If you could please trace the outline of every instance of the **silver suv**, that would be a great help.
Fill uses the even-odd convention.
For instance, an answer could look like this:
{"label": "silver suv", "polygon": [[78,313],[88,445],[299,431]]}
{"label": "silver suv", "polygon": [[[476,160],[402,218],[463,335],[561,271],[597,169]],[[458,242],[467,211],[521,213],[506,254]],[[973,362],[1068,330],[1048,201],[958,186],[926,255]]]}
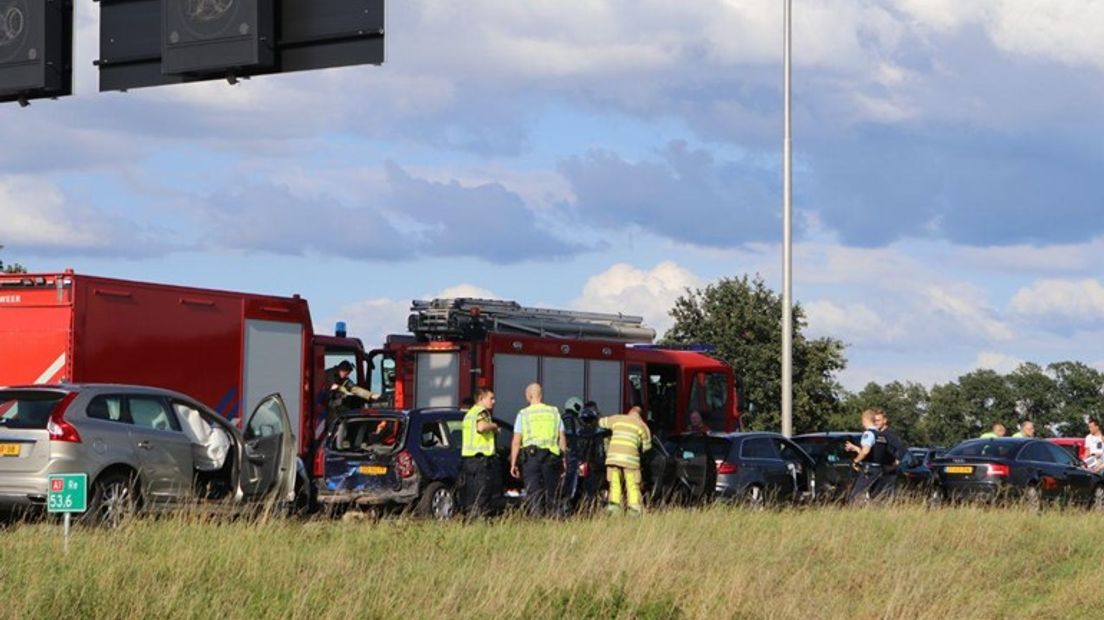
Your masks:
{"label": "silver suv", "polygon": [[86,473],[90,482],[89,507],[83,518],[88,522],[115,525],[136,510],[163,511],[185,506],[224,511],[268,501],[280,503],[294,501],[296,474],[295,444],[284,402],[276,393],[261,400],[240,430],[209,408],[184,395],[167,390],[136,386],[101,384],[78,384],[0,388],[0,511],[41,510],[45,505],[49,474]]}

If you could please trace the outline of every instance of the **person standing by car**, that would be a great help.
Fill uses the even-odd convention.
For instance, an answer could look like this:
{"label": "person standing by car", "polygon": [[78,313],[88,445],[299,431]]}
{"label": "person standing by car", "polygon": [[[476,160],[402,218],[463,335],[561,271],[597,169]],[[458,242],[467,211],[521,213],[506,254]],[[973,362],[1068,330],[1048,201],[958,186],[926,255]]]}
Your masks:
{"label": "person standing by car", "polygon": [[1089,433],[1085,438],[1085,445],[1086,457],[1084,461],[1087,468],[1094,473],[1098,473],[1104,470],[1104,433],[1101,428],[1099,421],[1094,418],[1090,418],[1088,422]]}
{"label": "person standing by car", "polygon": [[885,445],[880,451],[881,455],[880,463],[882,470],[881,474],[871,487],[869,495],[873,498],[882,498],[891,499],[896,491],[897,475],[901,459],[907,451],[907,447],[898,435],[889,426],[888,415],[882,411],[874,415],[874,424],[877,430],[876,442]]}
{"label": "person standing by car", "polygon": [[1032,421],[1028,420],[1021,423],[1019,431],[1012,436],[1015,438],[1033,438],[1035,435],[1035,427]]}
{"label": "person standing by car", "polygon": [[982,439],[992,439],[1005,437],[1007,432],[1006,427],[1002,423],[998,422],[993,424],[992,429],[990,432],[983,433],[980,437]]}
{"label": "person standing by car", "polygon": [[609,489],[609,500],[608,511],[612,514],[622,514],[623,510],[622,498],[625,497],[629,516],[638,516],[642,513],[641,492],[641,454],[651,449],[651,433],[641,417],[641,407],[633,406],[626,415],[611,416],[599,419],[599,425],[612,431],[605,462]]}
{"label": "person standing by car", "polygon": [[495,435],[499,428],[490,415],[495,403],[493,391],[481,387],[475,394],[475,403],[465,414],[462,424],[462,436],[461,469],[464,481],[462,497],[464,506],[471,516],[479,517],[490,513],[493,498],[502,494],[499,461],[495,453]]}
{"label": "person standing by car", "polygon": [[858,447],[848,441],[845,446],[847,450],[857,453],[852,462],[852,467],[857,473],[847,498],[847,504],[866,503],[870,489],[882,474],[882,467],[881,463],[884,458],[884,442],[880,446],[877,442],[878,432],[875,426],[875,415],[884,411],[880,409],[867,409],[861,413],[862,422],[864,429]]}
{"label": "person standing by car", "polygon": [[[537,382],[526,386],[525,397],[529,406],[518,412],[511,445],[510,470],[512,477],[523,479],[530,515],[537,516],[556,513],[557,499],[562,457],[567,451],[566,437],[559,412],[555,407],[543,403],[543,389]],[[523,462],[519,469],[519,457],[523,457]]]}

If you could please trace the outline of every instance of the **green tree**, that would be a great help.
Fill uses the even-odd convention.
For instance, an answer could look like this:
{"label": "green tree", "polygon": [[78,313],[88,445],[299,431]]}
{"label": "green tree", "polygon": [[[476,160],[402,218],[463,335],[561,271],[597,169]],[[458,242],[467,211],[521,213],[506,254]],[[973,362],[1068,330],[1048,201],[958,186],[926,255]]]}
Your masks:
{"label": "green tree", "polygon": [[[781,296],[770,289],[759,275],[753,279],[746,276],[739,278],[727,278],[698,290],[689,290],[677,299],[670,313],[675,322],[663,339],[670,344],[707,343],[716,346],[718,356],[733,367],[740,391],[746,402],[744,422],[748,428],[778,430],[781,418]],[[845,366],[844,343],[831,338],[807,339],[801,332],[807,326],[801,305],[794,305],[794,429],[799,432],[823,429],[841,410],[840,396],[842,389],[835,377]]]}
{"label": "green tree", "polygon": [[929,431],[928,413],[930,396],[926,387],[919,383],[895,381],[883,386],[873,382],[869,383],[858,393],[847,395],[844,402],[845,417],[832,423],[831,429],[857,429],[859,425],[859,415],[863,410],[871,408],[881,408],[888,414],[891,426],[911,445],[930,445],[932,441]]}
{"label": "green tree", "polygon": [[1012,392],[1017,416],[1016,422],[1027,420],[1033,421],[1040,432],[1046,429],[1055,428],[1062,436],[1060,413],[1058,406],[1057,381],[1040,366],[1034,363],[1023,363],[1005,378]]}
{"label": "green tree", "polygon": [[[27,273],[27,269],[22,265],[18,263],[10,263],[6,265],[1,259],[0,262],[0,273]],[[2,250],[4,246],[0,244],[0,250]]]}
{"label": "green tree", "polygon": [[1054,378],[1055,386],[1054,404],[1055,410],[1054,420],[1059,426],[1063,434],[1083,435],[1086,431],[1086,419],[1093,416],[1099,420],[1104,414],[1104,373],[1080,362],[1065,361],[1049,364],[1047,369]]}

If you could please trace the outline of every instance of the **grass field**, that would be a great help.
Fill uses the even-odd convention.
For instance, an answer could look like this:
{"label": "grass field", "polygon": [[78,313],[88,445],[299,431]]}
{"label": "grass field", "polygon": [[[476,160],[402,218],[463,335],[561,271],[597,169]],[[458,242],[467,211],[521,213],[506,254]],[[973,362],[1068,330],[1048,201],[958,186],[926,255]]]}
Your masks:
{"label": "grass field", "polygon": [[962,508],[931,511],[909,506],[891,508],[752,511],[720,507],[697,511],[654,512],[639,520],[596,518],[560,522],[507,519],[493,523],[437,523],[402,519],[353,522],[329,521],[210,522],[184,517],[135,521],[120,531],[76,530],[68,555],[63,554],[60,525],[23,525],[0,530],[0,581],[6,594],[0,617],[23,618],[615,618],[1072,618],[1093,616],[1085,601],[1101,601],[1104,517],[1078,510],[1034,515],[1023,510]]}

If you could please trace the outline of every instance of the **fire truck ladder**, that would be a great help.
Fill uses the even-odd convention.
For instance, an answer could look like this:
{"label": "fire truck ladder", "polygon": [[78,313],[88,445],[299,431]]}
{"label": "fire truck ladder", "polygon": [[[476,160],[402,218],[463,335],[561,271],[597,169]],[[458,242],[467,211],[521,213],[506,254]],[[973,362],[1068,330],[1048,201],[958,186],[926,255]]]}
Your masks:
{"label": "fire truck ladder", "polygon": [[449,298],[429,300],[413,300],[408,324],[409,330],[420,338],[435,340],[457,338],[462,339],[479,338],[488,333],[510,333],[574,339],[599,339],[626,342],[652,342],[656,334],[654,330],[644,326],[642,317],[615,313],[597,313],[525,307],[513,301],[470,298]]}

